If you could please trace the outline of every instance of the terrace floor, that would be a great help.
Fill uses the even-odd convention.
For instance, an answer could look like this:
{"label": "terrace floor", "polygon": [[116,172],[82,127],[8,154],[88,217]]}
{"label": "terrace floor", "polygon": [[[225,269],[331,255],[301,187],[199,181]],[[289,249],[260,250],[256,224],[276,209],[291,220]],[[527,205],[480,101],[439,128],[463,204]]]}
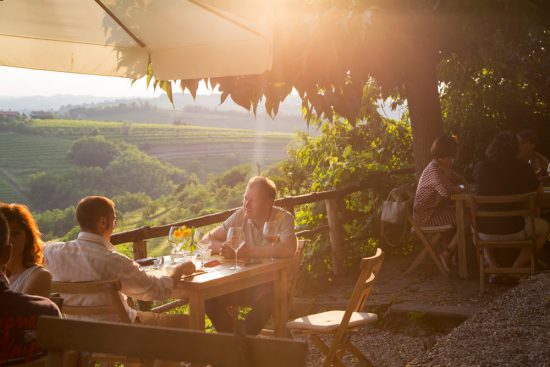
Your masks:
{"label": "terrace floor", "polygon": [[[414,259],[414,254],[408,257],[386,255],[380,276],[375,285],[368,301],[368,311],[379,314],[379,322],[372,327],[364,328],[353,337],[354,342],[369,358],[375,366],[403,366],[433,347],[438,340],[444,337],[471,315],[482,309],[492,301],[511,288],[505,286],[487,285],[485,294],[479,295],[479,280],[475,274],[470,280],[459,279],[456,275],[449,278],[442,277],[433,264],[427,261],[418,267],[412,275],[406,277],[401,274]],[[295,299],[295,312],[302,314],[331,309],[344,309],[353,288],[353,279],[335,286],[320,295]],[[322,356],[310,343],[308,355],[308,366],[321,366]],[[353,356],[347,355],[345,363],[351,366],[356,364]]]}

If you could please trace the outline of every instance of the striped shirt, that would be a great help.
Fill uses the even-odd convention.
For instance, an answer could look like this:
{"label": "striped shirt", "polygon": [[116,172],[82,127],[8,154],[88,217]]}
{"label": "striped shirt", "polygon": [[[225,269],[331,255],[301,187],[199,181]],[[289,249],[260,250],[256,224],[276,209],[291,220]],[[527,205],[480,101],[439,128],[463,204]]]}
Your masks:
{"label": "striped shirt", "polygon": [[425,227],[452,225],[456,224],[456,213],[451,198],[452,178],[453,170],[444,170],[436,160],[432,160],[424,170],[420,178],[416,192],[413,213],[414,218],[420,226]]}
{"label": "striped shirt", "polygon": [[[117,252],[112,244],[98,235],[81,231],[75,241],[45,244],[44,251],[45,265],[52,275],[52,281],[61,282],[75,282],[119,279],[121,283],[121,294],[132,297],[142,300],[158,300],[168,298],[174,286],[173,280],[168,276],[157,277],[140,269],[138,264],[131,259]],[[64,299],[64,304],[74,306],[90,306],[109,305],[111,301],[107,295],[101,294],[90,294],[86,295],[61,295]],[[109,315],[99,316],[83,316],[78,318],[105,321],[117,321],[118,317]],[[125,297],[123,297],[124,305],[127,310],[132,321],[136,319],[136,310],[129,308]]]}

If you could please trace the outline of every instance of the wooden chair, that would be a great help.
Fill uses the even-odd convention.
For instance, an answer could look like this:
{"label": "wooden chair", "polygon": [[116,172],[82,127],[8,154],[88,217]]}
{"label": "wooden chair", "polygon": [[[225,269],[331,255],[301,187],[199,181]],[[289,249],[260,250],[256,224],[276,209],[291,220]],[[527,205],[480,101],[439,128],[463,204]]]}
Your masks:
{"label": "wooden chair", "polygon": [[411,230],[420,240],[424,247],[420,253],[404,273],[405,275],[409,275],[425,260],[428,255],[436,265],[441,275],[448,277],[449,273],[442,263],[437,254],[435,249],[445,236],[453,229],[453,225],[449,225],[434,227],[420,227],[411,214],[408,214],[408,220],[411,225]]}
{"label": "wooden chair", "polygon": [[121,285],[119,280],[100,280],[102,281],[78,282],[52,282],[51,291],[59,293],[62,295],[67,294],[91,294],[104,293],[108,295],[111,301],[111,305],[95,306],[75,306],[64,304],[62,308],[62,313],[66,315],[84,316],[113,315],[117,315],[120,322],[126,323],[130,323],[129,315],[124,306],[120,293]]}
{"label": "wooden chair", "polygon": [[413,204],[415,195],[409,184],[393,190],[391,194],[394,200],[398,201],[400,197],[409,203],[406,214],[407,220],[411,226],[411,232],[415,234],[419,239],[424,247],[420,253],[406,270],[403,274],[409,275],[425,260],[428,255],[433,261],[442,275],[446,277],[449,276],[449,273],[442,264],[436,252],[435,248],[441,241],[447,233],[453,229],[452,225],[433,227],[421,227],[413,217],[412,212]]}
{"label": "wooden chair", "polygon": [[[61,308],[62,314],[70,316],[93,316],[114,315],[118,317],[118,321],[124,323],[132,323],[122,301],[120,292],[121,286],[120,280],[103,280],[101,281],[77,282],[52,282],[50,291],[58,293],[63,296],[69,294],[77,294],[81,295],[102,293],[107,294],[111,301],[111,305],[93,306],[75,306],[64,304]],[[142,362],[138,360],[122,359],[113,355],[103,354],[88,354],[76,355],[72,352],[65,355],[65,364],[70,364],[72,360],[80,361],[82,365],[98,362],[102,367],[104,364],[114,366],[117,362],[138,365]]]}
{"label": "wooden chair", "polygon": [[[312,343],[326,356],[323,366],[330,366],[334,364],[338,366],[344,366],[341,359],[344,353],[348,351],[358,358],[362,364],[371,366],[370,362],[357,347],[351,343],[351,335],[363,326],[377,321],[377,314],[361,312],[383,263],[384,253],[378,248],[376,254],[371,257],[363,258],[361,262],[361,272],[345,311],[336,310],[324,312],[299,318],[287,323],[287,328],[298,333],[308,334]],[[328,346],[320,339],[319,335],[333,335],[332,345]]]}
{"label": "wooden chair", "polygon": [[[480,292],[484,292],[485,288],[485,274],[534,274],[535,266],[536,240],[534,214],[536,211],[535,201],[536,197],[536,193],[521,194],[502,196],[469,196],[468,199],[470,205],[472,217],[473,240],[478,252],[480,277]],[[481,240],[478,224],[480,218],[488,218],[490,217],[500,218],[521,217],[525,217],[530,218],[531,232],[530,236],[522,240]],[[484,255],[484,249],[495,249],[498,248],[515,248],[522,249],[527,248],[530,252],[530,266],[521,268],[503,267],[494,267],[485,266]],[[493,210],[486,207],[496,206]]]}
{"label": "wooden chair", "polygon": [[[225,367],[256,366],[274,367],[279,366],[297,367],[305,366],[307,344],[299,341],[261,337],[254,337],[221,333],[210,334],[197,331],[116,323],[82,321],[42,317],[38,321],[37,335],[40,345],[48,351],[47,367],[57,367],[62,365],[63,350],[72,350],[80,352],[115,354],[147,360],[159,359],[169,361],[181,361]],[[72,364],[66,367],[77,366]]]}

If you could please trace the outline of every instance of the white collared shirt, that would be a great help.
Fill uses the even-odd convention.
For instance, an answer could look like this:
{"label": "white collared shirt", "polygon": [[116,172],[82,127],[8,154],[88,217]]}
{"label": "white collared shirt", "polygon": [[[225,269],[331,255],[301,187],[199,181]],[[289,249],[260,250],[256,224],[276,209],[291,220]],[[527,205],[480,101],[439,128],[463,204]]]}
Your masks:
{"label": "white collared shirt", "polygon": [[[67,242],[51,243],[45,245],[44,250],[45,267],[52,273],[52,281],[67,282],[75,282],[120,279],[121,283],[121,294],[128,296],[142,300],[159,300],[168,298],[174,286],[173,280],[168,276],[157,277],[140,269],[138,264],[131,259],[117,252],[113,245],[98,235],[86,232],[80,232],[76,240]],[[64,299],[64,304],[74,306],[94,306],[111,304],[108,295],[96,294],[90,295],[61,295]],[[99,316],[88,317],[74,317],[72,318],[112,321],[116,321],[118,317],[109,315]],[[122,299],[132,321],[136,319],[136,311],[128,307],[125,296]]]}

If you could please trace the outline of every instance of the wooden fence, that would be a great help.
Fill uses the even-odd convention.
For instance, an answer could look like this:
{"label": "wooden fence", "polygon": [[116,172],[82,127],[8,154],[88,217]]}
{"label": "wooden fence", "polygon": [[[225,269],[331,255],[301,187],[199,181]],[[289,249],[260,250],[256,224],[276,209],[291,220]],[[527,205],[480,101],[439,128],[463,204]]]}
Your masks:
{"label": "wooden fence", "polygon": [[[343,274],[344,234],[343,227],[338,215],[339,209],[343,203],[343,197],[352,193],[370,188],[376,180],[386,176],[410,174],[414,173],[414,167],[396,170],[370,173],[365,180],[337,189],[311,193],[297,196],[285,197],[275,201],[275,205],[284,208],[294,214],[295,206],[321,201],[325,201],[327,213],[328,224],[311,230],[305,230],[297,233],[298,236],[304,236],[328,230],[330,242],[335,276]],[[155,238],[167,236],[172,226],[200,227],[220,223],[229,217],[237,208],[229,210],[168,224],[153,227],[145,226],[133,230],[112,234],[111,241],[114,245],[132,242],[133,246],[134,259],[147,258],[147,240]]]}

